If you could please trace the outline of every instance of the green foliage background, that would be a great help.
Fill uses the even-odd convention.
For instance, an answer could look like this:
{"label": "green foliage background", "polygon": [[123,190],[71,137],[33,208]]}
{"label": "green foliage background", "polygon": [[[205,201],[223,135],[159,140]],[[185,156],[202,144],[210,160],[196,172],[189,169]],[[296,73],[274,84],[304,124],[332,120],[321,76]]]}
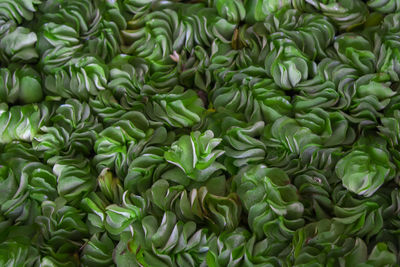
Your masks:
{"label": "green foliage background", "polygon": [[394,0],[97,0],[0,0],[0,266],[119,266],[178,267],[355,266],[363,267],[400,266],[400,0]]}

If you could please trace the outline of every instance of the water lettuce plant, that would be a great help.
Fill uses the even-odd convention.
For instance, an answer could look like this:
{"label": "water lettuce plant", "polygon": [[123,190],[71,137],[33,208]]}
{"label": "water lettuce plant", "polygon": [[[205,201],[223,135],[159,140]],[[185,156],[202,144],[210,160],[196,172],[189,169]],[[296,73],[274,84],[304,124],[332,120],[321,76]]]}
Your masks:
{"label": "water lettuce plant", "polygon": [[400,0],[52,0],[0,0],[0,266],[31,267],[117,266],[122,267],[215,267],[330,266],[395,267],[400,263]]}

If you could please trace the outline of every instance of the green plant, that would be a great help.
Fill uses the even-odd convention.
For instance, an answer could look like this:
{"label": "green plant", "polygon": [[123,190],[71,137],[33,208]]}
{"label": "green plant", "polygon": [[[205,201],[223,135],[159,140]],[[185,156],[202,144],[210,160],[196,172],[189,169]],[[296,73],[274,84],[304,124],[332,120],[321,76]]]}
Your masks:
{"label": "green plant", "polygon": [[400,264],[400,0],[46,0],[0,0],[0,266],[35,266],[204,267],[329,266],[394,267]]}

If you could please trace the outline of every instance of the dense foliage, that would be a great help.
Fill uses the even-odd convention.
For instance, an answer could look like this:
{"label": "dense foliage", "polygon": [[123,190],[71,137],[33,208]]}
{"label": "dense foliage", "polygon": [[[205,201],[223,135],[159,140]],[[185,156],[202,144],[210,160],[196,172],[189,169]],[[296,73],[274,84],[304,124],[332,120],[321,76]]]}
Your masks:
{"label": "dense foliage", "polygon": [[98,0],[0,0],[0,266],[108,266],[188,267],[347,266],[374,267],[400,265],[400,0]]}

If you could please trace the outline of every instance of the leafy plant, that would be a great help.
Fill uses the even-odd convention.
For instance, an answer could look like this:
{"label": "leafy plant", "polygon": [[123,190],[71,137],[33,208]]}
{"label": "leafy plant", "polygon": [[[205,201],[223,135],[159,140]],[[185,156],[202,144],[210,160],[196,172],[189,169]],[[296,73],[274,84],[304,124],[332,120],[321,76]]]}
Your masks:
{"label": "leafy plant", "polygon": [[35,266],[200,267],[331,266],[396,267],[400,262],[400,0],[23,0],[0,0],[0,266]]}

